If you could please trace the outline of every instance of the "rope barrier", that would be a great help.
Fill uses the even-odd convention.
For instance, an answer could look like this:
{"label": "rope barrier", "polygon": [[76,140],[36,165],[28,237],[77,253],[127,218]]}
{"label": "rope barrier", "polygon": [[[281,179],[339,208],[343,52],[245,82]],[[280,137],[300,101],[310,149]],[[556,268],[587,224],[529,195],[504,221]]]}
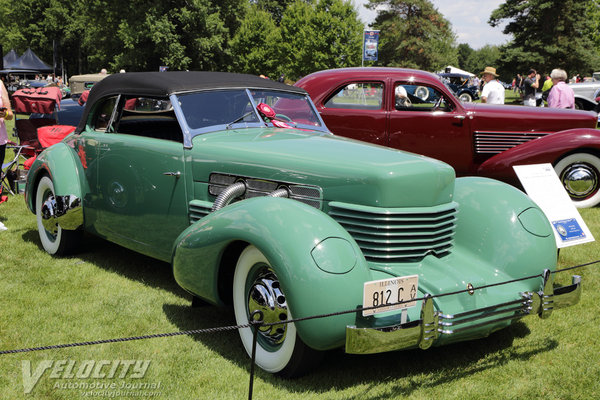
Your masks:
{"label": "rope barrier", "polygon": [[[261,321],[252,321],[247,324],[241,325],[229,326],[201,329],[163,333],[129,337],[80,342],[65,344],[43,346],[10,350],[0,350],[0,355],[66,348],[111,343],[116,343],[129,341],[197,334],[212,333],[235,330],[257,326],[270,326],[286,324],[341,315],[358,312],[407,303],[415,301],[423,301],[424,297],[412,299],[398,302],[369,307],[357,307],[353,309],[331,313],[299,318],[271,323],[265,323]],[[480,286],[462,290],[434,295],[429,296],[432,298],[436,298],[459,294],[526,280],[542,277],[542,273],[525,277],[497,283]],[[554,274],[567,271],[600,263],[600,260],[582,264],[553,271]]]}

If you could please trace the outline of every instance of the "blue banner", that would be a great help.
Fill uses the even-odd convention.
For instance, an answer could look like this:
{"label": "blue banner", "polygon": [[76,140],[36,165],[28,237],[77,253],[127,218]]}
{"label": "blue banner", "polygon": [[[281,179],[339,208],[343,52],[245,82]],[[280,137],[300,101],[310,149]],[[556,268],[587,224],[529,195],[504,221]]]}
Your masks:
{"label": "blue banner", "polygon": [[378,52],[379,30],[368,30],[370,31],[364,30],[363,47],[363,61],[378,61]]}

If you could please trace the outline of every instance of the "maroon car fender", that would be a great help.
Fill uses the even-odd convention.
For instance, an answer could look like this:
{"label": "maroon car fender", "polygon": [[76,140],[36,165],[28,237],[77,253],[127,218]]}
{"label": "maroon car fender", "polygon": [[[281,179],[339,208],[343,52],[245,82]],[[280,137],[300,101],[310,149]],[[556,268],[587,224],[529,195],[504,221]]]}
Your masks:
{"label": "maroon car fender", "polygon": [[585,128],[579,128],[556,132],[514,147],[492,157],[480,165],[477,172],[480,175],[500,180],[520,187],[520,185],[512,167],[516,165],[547,163],[555,164],[566,155],[576,153],[588,153],[600,156],[600,130]]}

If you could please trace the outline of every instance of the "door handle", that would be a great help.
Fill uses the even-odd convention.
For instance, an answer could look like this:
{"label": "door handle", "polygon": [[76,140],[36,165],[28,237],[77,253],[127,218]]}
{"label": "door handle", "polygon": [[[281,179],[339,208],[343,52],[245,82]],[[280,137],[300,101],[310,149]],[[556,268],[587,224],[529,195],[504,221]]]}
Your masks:
{"label": "door handle", "polygon": [[163,175],[168,176],[174,176],[175,178],[179,178],[181,176],[181,172],[179,171],[175,171],[177,172],[164,172]]}
{"label": "door handle", "polygon": [[466,116],[462,115],[458,115],[454,116],[454,119],[461,120],[467,119],[466,118]]}

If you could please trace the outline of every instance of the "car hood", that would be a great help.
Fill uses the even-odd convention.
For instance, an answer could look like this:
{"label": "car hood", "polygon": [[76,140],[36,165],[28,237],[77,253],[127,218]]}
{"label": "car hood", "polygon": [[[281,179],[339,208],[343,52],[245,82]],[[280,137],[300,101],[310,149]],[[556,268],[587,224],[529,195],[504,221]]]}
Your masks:
{"label": "car hood", "polygon": [[263,129],[258,128],[223,131],[197,136],[193,140],[192,156],[194,181],[206,183],[211,173],[221,173],[291,183],[322,187],[324,201],[338,201],[380,207],[419,207],[439,205],[452,201],[455,176],[454,170],[447,164],[426,157],[317,132],[275,128]]}

